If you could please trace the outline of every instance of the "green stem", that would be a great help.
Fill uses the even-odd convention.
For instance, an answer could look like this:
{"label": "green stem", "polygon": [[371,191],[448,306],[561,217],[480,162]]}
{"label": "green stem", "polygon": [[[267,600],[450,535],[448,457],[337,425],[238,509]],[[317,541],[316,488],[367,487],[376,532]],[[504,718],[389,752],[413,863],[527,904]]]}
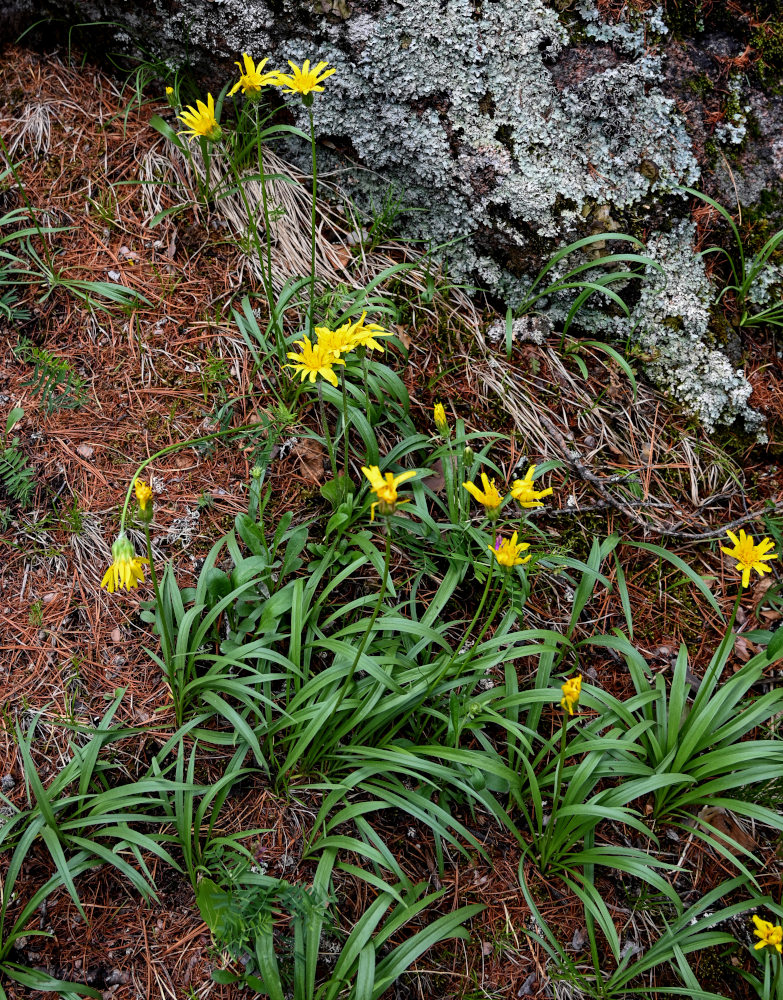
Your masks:
{"label": "green stem", "polygon": [[380,591],[371,617],[346,678],[333,711],[334,716],[343,701],[347,689],[352,682],[357,666],[369,640],[376,621],[380,612],[387,589],[390,565],[391,547],[391,533],[388,519],[385,521],[385,546],[384,563]]}
{"label": "green stem", "polygon": [[317,187],[317,160],[314,127],[314,118],[311,106],[308,110],[309,115],[312,158],[312,188],[311,211],[311,270],[310,293],[310,312],[309,310],[311,336],[314,329],[315,274],[316,270],[316,209]]}
{"label": "green stem", "polygon": [[365,394],[366,408],[367,419],[371,421],[371,404],[368,381],[369,372],[367,356],[367,349],[362,345],[357,352],[361,357],[363,376],[363,385]]}
{"label": "green stem", "polygon": [[318,396],[321,419],[332,471],[333,478],[337,479],[338,473],[336,460],[333,443],[329,429],[324,402],[321,382],[319,380],[318,385]]}
{"label": "green stem", "polygon": [[259,430],[259,424],[246,424],[236,428],[230,428],[207,435],[177,443],[164,447],[142,462],[137,468],[135,473],[132,477],[127,490],[120,521],[120,531],[124,530],[129,504],[134,487],[135,481],[147,466],[157,459],[180,448],[188,447],[207,442],[217,438],[244,433],[250,430]]}
{"label": "green stem", "polygon": [[[258,260],[261,273],[261,280],[271,313],[276,317],[273,287],[268,282],[263,259],[262,248],[254,213],[251,209],[241,176],[240,176],[235,163],[227,148],[222,146],[223,153],[230,165],[232,175],[240,194],[248,221],[250,231]],[[275,335],[275,345],[280,365],[284,363],[285,346],[281,338]],[[263,183],[262,193],[265,189]]]}
{"label": "green stem", "polygon": [[562,775],[567,745],[567,734],[569,715],[567,711],[563,710],[563,718],[560,749],[555,776],[555,784],[549,821],[545,829],[540,855],[540,871],[544,872],[548,863],[552,836],[555,825],[562,782]]}
{"label": "green stem", "polygon": [[342,405],[343,425],[344,447],[344,475],[347,479],[349,475],[349,451],[348,428],[348,414],[347,389],[345,376],[342,377]]}
{"label": "green stem", "polygon": [[162,651],[172,695],[172,700],[175,708],[176,722],[178,727],[182,725],[182,706],[177,694],[174,673],[174,650],[168,623],[166,609],[161,598],[160,588],[155,568],[149,523],[144,522],[144,527],[151,580],[153,588],[157,609],[160,615],[161,629]]}
{"label": "green stem", "polygon": [[275,343],[282,339],[282,332],[279,328],[279,319],[277,315],[276,302],[274,298],[272,259],[271,246],[271,231],[266,182],[266,176],[264,167],[262,145],[260,133],[259,110],[256,104],[255,109],[255,118],[258,166],[261,183],[263,212],[265,229],[266,243],[267,282],[266,292],[268,304],[275,333]]}

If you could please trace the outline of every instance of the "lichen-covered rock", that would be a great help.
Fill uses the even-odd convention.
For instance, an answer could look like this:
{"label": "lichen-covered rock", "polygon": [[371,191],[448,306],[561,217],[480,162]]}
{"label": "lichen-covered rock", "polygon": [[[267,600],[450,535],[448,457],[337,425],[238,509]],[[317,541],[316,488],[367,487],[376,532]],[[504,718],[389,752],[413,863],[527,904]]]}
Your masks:
{"label": "lichen-covered rock", "polygon": [[647,367],[650,376],[699,418],[707,431],[741,418],[747,431],[764,440],[764,417],[747,404],[753,389],[741,370],[735,369],[728,357],[709,343],[710,310],[717,293],[705,270],[703,257],[693,251],[695,228],[692,223],[684,221],[675,226],[670,233],[653,238],[648,245],[648,254],[663,268],[663,273],[651,268],[631,318],[633,333],[648,358]]}

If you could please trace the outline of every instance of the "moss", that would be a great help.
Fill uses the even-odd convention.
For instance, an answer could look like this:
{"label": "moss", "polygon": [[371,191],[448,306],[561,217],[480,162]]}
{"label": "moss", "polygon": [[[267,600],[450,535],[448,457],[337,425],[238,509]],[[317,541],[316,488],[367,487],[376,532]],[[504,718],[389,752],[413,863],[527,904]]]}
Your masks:
{"label": "moss", "polygon": [[715,86],[710,77],[706,73],[702,73],[688,79],[687,86],[693,93],[702,98],[713,91]]}

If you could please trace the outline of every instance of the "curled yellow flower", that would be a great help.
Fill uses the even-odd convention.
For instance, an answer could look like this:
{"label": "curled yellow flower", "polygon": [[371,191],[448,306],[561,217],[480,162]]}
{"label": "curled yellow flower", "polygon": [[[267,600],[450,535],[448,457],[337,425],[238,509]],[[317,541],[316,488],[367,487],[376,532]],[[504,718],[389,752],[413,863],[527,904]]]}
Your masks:
{"label": "curled yellow flower", "polygon": [[149,485],[142,480],[137,478],[134,484],[135,493],[141,511],[146,512],[148,503],[152,500],[153,494]]}
{"label": "curled yellow flower", "polygon": [[130,541],[122,531],[112,546],[112,553],[113,561],[103,578],[101,582],[101,587],[105,587],[109,593],[114,593],[118,589],[124,588],[128,590],[138,587],[138,582],[144,582],[143,565],[150,563],[147,558],[137,557]]}
{"label": "curled yellow flower", "polygon": [[258,97],[265,86],[277,84],[279,75],[277,71],[263,72],[268,59],[264,58],[256,65],[249,53],[243,53],[242,57],[244,66],[239,62],[234,63],[240,69],[240,76],[238,81],[227,94],[232,97],[240,88],[245,96],[252,97]]}
{"label": "curled yellow flower", "polygon": [[754,934],[761,939],[753,945],[755,950],[759,950],[765,947],[773,947],[779,954],[783,954],[783,927],[780,925],[774,925],[770,922],[753,915],[752,919],[755,926]]}
{"label": "curled yellow flower", "polygon": [[371,504],[371,520],[374,520],[376,506],[381,516],[388,516],[394,513],[398,504],[408,502],[398,500],[397,487],[402,483],[416,476],[415,470],[405,472],[395,477],[390,471],[382,475],[379,466],[373,465],[369,467],[362,467],[362,471],[370,482],[370,489],[377,495],[377,500]]}
{"label": "curled yellow flower", "polygon": [[441,434],[445,436],[448,431],[448,425],[444,406],[440,402],[434,405],[433,416],[436,427]]}
{"label": "curled yellow flower", "polygon": [[503,501],[503,496],[499,493],[495,484],[495,479],[490,480],[485,472],[481,472],[482,491],[475,484],[466,482],[461,485],[481,504],[485,507],[486,513],[489,518],[494,520],[497,516]]}
{"label": "curled yellow flower", "polygon": [[488,547],[494,554],[499,564],[508,568],[526,563],[531,559],[531,555],[520,558],[521,553],[530,547],[529,543],[518,543],[518,532],[514,531],[510,539],[504,539],[498,538],[494,547],[490,545]]}
{"label": "curled yellow flower", "polygon": [[215,108],[213,95],[207,94],[207,104],[197,99],[196,108],[189,106],[178,116],[187,129],[179,133],[186,136],[189,140],[193,138],[206,138],[214,142],[221,137],[222,131],[215,117]]}
{"label": "curled yellow flower", "polygon": [[320,62],[314,67],[310,69],[310,60],[305,60],[301,68],[289,59],[288,64],[291,68],[291,74],[278,73],[275,85],[285,88],[284,93],[299,94],[306,96],[313,92],[322,92],[324,88],[321,84],[330,76],[336,72],[335,68],[326,69],[328,62],[324,61]]}
{"label": "curled yellow flower", "polygon": [[346,354],[353,350],[355,345],[352,336],[350,323],[345,323],[337,329],[333,331],[326,327],[315,327],[315,333],[317,337],[316,345],[336,357]]}
{"label": "curled yellow flower", "polygon": [[560,704],[561,708],[567,711],[569,715],[573,715],[578,703],[580,697],[582,677],[579,673],[575,677],[567,679],[561,687],[563,694]]}
{"label": "curled yellow flower", "polygon": [[337,388],[338,380],[333,366],[338,364],[345,365],[344,361],[336,356],[331,350],[326,350],[320,343],[312,344],[309,338],[305,336],[294,344],[300,348],[300,353],[288,352],[287,357],[296,363],[283,366],[294,370],[294,375],[301,374],[302,382],[307,378],[313,384],[319,374]]}
{"label": "curled yellow flower", "polygon": [[737,560],[735,568],[742,576],[742,587],[749,586],[751,570],[755,570],[762,576],[766,573],[771,572],[771,567],[765,564],[764,560],[778,558],[777,553],[771,552],[774,547],[774,541],[766,536],[757,545],[754,541],[753,537],[747,534],[744,529],[740,529],[738,538],[731,530],[727,531],[727,535],[734,545],[732,549],[721,546],[721,551]]}
{"label": "curled yellow flower", "polygon": [[383,352],[385,350],[385,346],[375,338],[380,337],[387,337],[392,335],[378,324],[373,323],[365,324],[366,312],[363,312],[359,320],[351,325],[350,333],[355,347],[363,347],[367,349]]}
{"label": "curled yellow flower", "polygon": [[512,497],[524,508],[536,508],[544,506],[540,501],[543,498],[552,494],[554,489],[548,488],[541,491],[536,491],[534,484],[533,478],[536,466],[531,465],[523,479],[514,480],[510,492]]}

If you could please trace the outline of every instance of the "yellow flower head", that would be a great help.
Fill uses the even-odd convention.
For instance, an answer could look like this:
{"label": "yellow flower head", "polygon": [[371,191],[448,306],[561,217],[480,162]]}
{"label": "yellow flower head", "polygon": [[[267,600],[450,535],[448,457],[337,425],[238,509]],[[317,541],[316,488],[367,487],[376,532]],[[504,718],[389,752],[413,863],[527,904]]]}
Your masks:
{"label": "yellow flower head", "polygon": [[335,72],[336,68],[326,69],[328,62],[323,61],[318,63],[314,68],[310,70],[310,60],[305,60],[301,68],[289,59],[288,64],[291,68],[291,74],[278,73],[275,85],[286,88],[283,92],[293,94],[299,94],[306,96],[313,92],[322,92],[324,88],[321,83]]}
{"label": "yellow flower head", "polygon": [[197,100],[196,108],[189,106],[179,115],[181,122],[188,128],[179,133],[187,136],[189,140],[193,138],[206,138],[212,141],[216,141],[220,138],[222,131],[215,117],[215,108],[213,95],[208,94],[207,103]]}
{"label": "yellow flower head", "polygon": [[168,85],[165,89],[165,94],[171,96],[174,92],[174,88]]}
{"label": "yellow flower head", "polygon": [[296,363],[283,366],[293,369],[295,375],[301,373],[302,382],[309,377],[309,382],[314,383],[319,374],[337,388],[338,382],[333,366],[338,364],[345,365],[344,361],[339,358],[331,351],[325,349],[320,343],[312,344],[309,338],[305,336],[294,344],[300,348],[301,353],[291,352],[287,353],[287,357]]}
{"label": "yellow flower head", "polygon": [[490,481],[486,473],[482,472],[481,479],[483,487],[483,491],[478,488],[475,484],[466,482],[461,485],[481,504],[485,507],[487,516],[491,519],[496,519],[503,501],[503,498],[496,487],[494,478]]}
{"label": "yellow flower head", "polygon": [[493,552],[497,560],[500,565],[509,568],[527,563],[531,558],[531,554],[521,559],[519,554],[530,547],[529,543],[518,543],[518,532],[514,531],[510,539],[505,539],[498,538],[494,547],[488,546],[491,552]]}
{"label": "yellow flower head", "polygon": [[777,558],[777,553],[771,552],[774,547],[774,543],[772,539],[765,537],[757,544],[744,530],[740,529],[738,538],[732,531],[727,531],[727,535],[732,542],[734,547],[731,549],[721,546],[721,551],[737,560],[735,569],[742,574],[742,586],[746,588],[749,584],[751,570],[755,569],[760,575],[771,571],[771,568],[762,561]]}
{"label": "yellow flower head", "polygon": [[248,53],[243,53],[242,57],[245,67],[239,62],[235,63],[240,71],[240,76],[238,81],[228,93],[228,96],[233,96],[240,88],[247,97],[258,97],[265,86],[277,84],[279,74],[275,71],[264,73],[263,71],[268,59],[264,58],[256,65]]}
{"label": "yellow flower head", "polygon": [[105,587],[110,594],[123,587],[128,590],[138,587],[138,582],[144,582],[143,564],[148,564],[149,559],[136,557],[132,544],[123,531],[122,531],[112,546],[112,553],[113,561],[103,578],[101,582],[101,587]]}
{"label": "yellow flower head", "polygon": [[543,498],[552,494],[554,489],[548,488],[541,491],[536,491],[534,485],[533,478],[536,466],[531,464],[523,480],[514,480],[510,493],[513,498],[518,501],[521,506],[527,508],[536,508],[544,506],[540,501]]}
{"label": "yellow flower head", "polygon": [[316,346],[337,358],[352,351],[355,347],[351,333],[351,323],[346,323],[333,331],[326,327],[314,327],[317,338]]}
{"label": "yellow flower head", "polygon": [[434,405],[433,416],[435,424],[439,432],[445,436],[448,431],[448,425],[444,406],[440,402]]}
{"label": "yellow flower head", "polygon": [[572,678],[567,679],[561,687],[563,694],[560,704],[561,708],[567,711],[569,715],[573,715],[578,703],[580,697],[582,677],[580,674]]}
{"label": "yellow flower head", "polygon": [[772,947],[780,954],[783,954],[783,927],[764,920],[753,914],[752,920],[755,926],[754,934],[761,939],[754,946],[755,950],[759,950],[767,946]]}
{"label": "yellow flower head", "polygon": [[374,520],[376,506],[381,516],[388,516],[394,513],[398,503],[404,503],[409,501],[398,501],[397,487],[402,483],[416,476],[416,470],[405,472],[395,477],[389,472],[382,474],[378,466],[373,465],[369,467],[362,467],[362,471],[370,482],[370,489],[377,495],[377,500],[371,504],[371,520]]}
{"label": "yellow flower head", "polygon": [[373,323],[365,324],[366,312],[363,312],[359,320],[355,323],[351,325],[350,333],[355,347],[364,347],[368,349],[382,352],[385,350],[385,346],[375,338],[380,337],[387,337],[392,335],[378,324]]}

